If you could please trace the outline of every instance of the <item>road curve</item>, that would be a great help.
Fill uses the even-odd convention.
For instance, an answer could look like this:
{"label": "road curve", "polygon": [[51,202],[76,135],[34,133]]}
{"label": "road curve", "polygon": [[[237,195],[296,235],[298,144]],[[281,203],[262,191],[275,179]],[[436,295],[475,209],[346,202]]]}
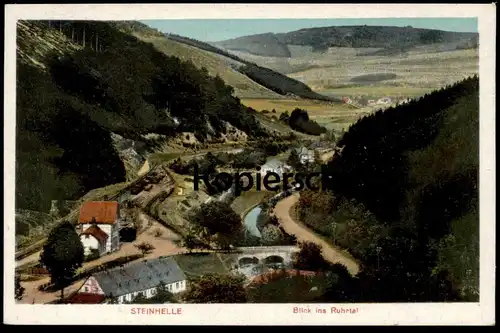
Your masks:
{"label": "road curve", "polygon": [[290,210],[298,200],[298,196],[296,193],[295,195],[291,195],[279,201],[274,208],[274,214],[280,221],[281,225],[286,232],[291,235],[295,235],[298,241],[307,241],[316,243],[322,247],[322,253],[325,259],[333,263],[340,263],[346,266],[347,270],[353,275],[356,275],[359,271],[359,267],[357,263],[326,241],[321,238],[303,224],[292,219],[290,215]]}

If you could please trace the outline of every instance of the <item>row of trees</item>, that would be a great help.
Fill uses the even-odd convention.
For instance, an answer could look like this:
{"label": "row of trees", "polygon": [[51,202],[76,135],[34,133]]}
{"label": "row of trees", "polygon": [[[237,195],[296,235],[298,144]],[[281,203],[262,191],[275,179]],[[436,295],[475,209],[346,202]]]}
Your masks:
{"label": "row of trees", "polygon": [[46,24],[50,28],[56,29],[60,32],[66,35],[70,38],[73,43],[80,44],[83,48],[88,47],[92,50],[96,52],[102,52],[103,46],[99,38],[99,31],[90,31],[90,33],[87,33],[86,25],[84,21],[59,21],[49,20],[44,22],[42,20],[41,24]]}
{"label": "row of trees", "polygon": [[295,108],[289,115],[287,111],[281,114],[279,120],[287,124],[293,129],[297,131],[311,135],[319,135],[325,133],[327,130],[316,122],[310,119],[307,111],[299,108]]}

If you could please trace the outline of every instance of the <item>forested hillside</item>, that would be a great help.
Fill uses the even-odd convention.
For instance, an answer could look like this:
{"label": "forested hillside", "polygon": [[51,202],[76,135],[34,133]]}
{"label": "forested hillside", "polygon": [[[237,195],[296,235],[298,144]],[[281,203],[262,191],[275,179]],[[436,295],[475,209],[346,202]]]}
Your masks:
{"label": "forested hillside", "polygon": [[363,271],[358,277],[358,299],[362,301],[383,301],[392,302],[415,301],[479,301],[479,220],[478,210],[479,134],[479,79],[473,77],[405,104],[363,118],[353,125],[340,141],[342,153],[324,168],[332,180],[323,184],[331,191],[318,193],[303,193],[298,212],[307,224],[353,254],[363,265]]}
{"label": "forested hillside", "polygon": [[323,51],[331,47],[378,48],[408,48],[423,45],[438,43],[459,43],[462,47],[464,41],[473,40],[477,37],[477,33],[467,33],[415,28],[411,27],[369,26],[333,26],[331,27],[323,27],[303,29],[286,33],[250,35],[224,41],[212,43],[215,45],[229,50],[242,51],[262,56],[283,57],[290,57],[290,52],[288,45],[312,46],[314,51]]}
{"label": "forested hillside", "polygon": [[218,77],[210,77],[207,71],[158,51],[152,46],[118,29],[114,23],[93,21],[18,21],[16,177],[16,208],[48,211],[52,199],[75,199],[91,189],[125,180],[125,168],[112,143],[110,134],[115,133],[146,145],[153,144],[142,135],[153,132],[170,138],[181,132],[193,132],[202,142],[209,134],[216,136],[224,131],[226,122],[254,137],[268,135],[254,116],[254,111],[243,106],[233,95],[233,89]]}
{"label": "forested hillside", "polygon": [[330,101],[334,101],[337,99],[316,93],[304,83],[272,70],[271,69],[262,67],[223,50],[219,48],[203,42],[189,38],[172,34],[165,35],[170,39],[208,51],[233,60],[240,64],[234,66],[237,71],[247,76],[254,81],[263,86],[281,95],[287,95],[291,94],[303,98]]}

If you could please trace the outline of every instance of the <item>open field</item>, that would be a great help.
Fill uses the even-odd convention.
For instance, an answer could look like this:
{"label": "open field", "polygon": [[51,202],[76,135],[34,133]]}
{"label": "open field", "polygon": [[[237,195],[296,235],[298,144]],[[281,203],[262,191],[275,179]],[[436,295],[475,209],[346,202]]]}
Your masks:
{"label": "open field", "polygon": [[181,254],[174,256],[175,260],[188,277],[194,277],[210,273],[216,273],[223,274],[229,272],[221,260],[217,253],[188,253],[186,254]]}
{"label": "open field", "polygon": [[344,86],[330,89],[326,86],[321,92],[326,95],[339,96],[372,96],[376,97],[385,96],[389,96],[405,98],[410,98],[419,97],[434,90],[436,88],[429,88],[398,86],[393,86],[383,85],[379,84],[352,86]]}
{"label": "open field", "polygon": [[[477,50],[473,49],[459,50],[443,48],[438,45],[431,45],[412,49],[405,53],[390,55],[363,55],[377,50],[334,47],[323,53],[319,52],[313,52],[306,47],[297,47],[301,52],[292,52],[292,58],[279,58],[256,56],[237,51],[238,56],[258,64],[286,74],[291,77],[305,83],[317,92],[334,96],[360,96],[364,95],[376,97],[391,96],[414,97],[442,87],[478,73],[479,65],[479,55]],[[360,77],[379,74],[389,79],[372,82],[368,85],[358,83]]]}
{"label": "open field", "polygon": [[268,116],[275,115],[278,117],[282,113],[286,111],[290,112],[296,108],[306,109],[310,114],[316,112],[327,113],[340,110],[351,109],[350,106],[338,103],[327,103],[319,101],[300,99],[285,99],[281,100],[271,99],[242,99],[241,102],[245,105],[253,108],[258,111],[266,110],[271,111],[274,109],[277,113],[269,113]]}
{"label": "open field", "polygon": [[274,114],[278,119],[280,114],[286,111],[290,113],[295,108],[299,108],[307,110],[310,118],[329,129],[340,131],[344,128],[347,129],[349,125],[353,123],[359,118],[376,110],[375,108],[357,108],[348,104],[330,103],[309,100],[293,99],[282,100],[264,99],[243,99],[242,103],[259,111],[266,110],[270,111],[274,109],[277,113],[266,113],[265,115],[270,119]]}

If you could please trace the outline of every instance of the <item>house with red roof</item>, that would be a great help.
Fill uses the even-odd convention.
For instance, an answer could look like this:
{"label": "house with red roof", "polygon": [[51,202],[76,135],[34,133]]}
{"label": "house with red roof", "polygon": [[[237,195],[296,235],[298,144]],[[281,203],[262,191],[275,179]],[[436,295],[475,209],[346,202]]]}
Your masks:
{"label": "house with red roof", "polygon": [[90,254],[93,249],[97,249],[100,255],[118,250],[120,246],[119,232],[120,218],[119,204],[115,201],[93,201],[86,202],[81,206],[78,224],[80,231],[80,238],[85,250],[85,254]]}

